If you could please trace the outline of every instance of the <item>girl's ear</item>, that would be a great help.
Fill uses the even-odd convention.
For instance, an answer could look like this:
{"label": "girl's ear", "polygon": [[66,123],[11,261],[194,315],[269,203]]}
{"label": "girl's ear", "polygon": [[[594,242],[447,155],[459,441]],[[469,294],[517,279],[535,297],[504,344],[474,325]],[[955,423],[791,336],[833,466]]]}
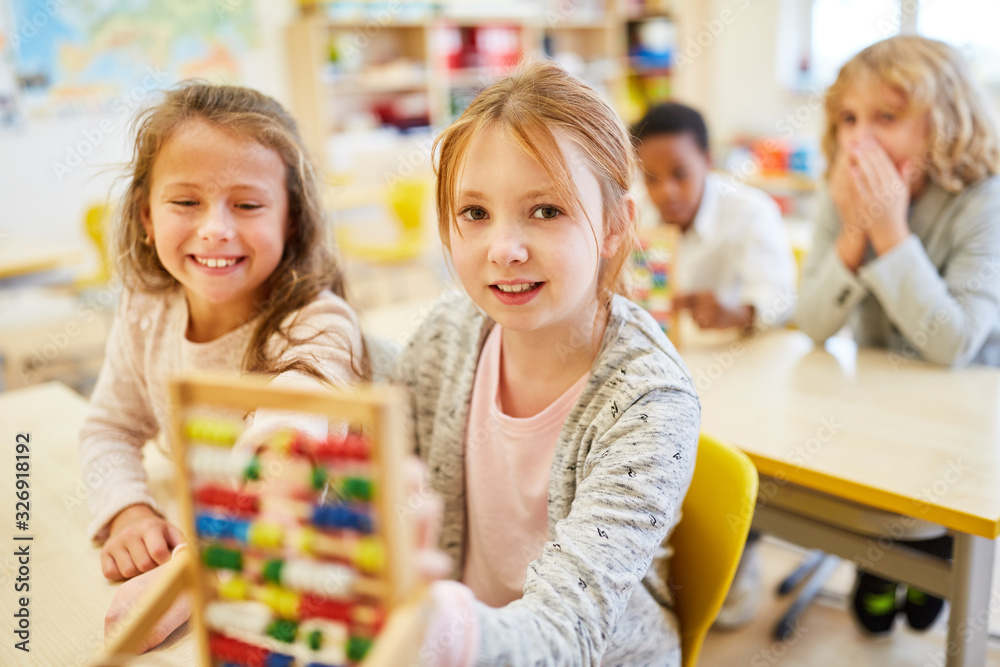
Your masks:
{"label": "girl's ear", "polygon": [[600,257],[610,258],[615,256],[623,240],[627,235],[627,230],[635,228],[637,217],[637,205],[634,195],[627,193],[622,197],[620,213],[621,218],[617,220],[610,220],[611,224],[604,238],[600,253]]}
{"label": "girl's ear", "polygon": [[140,220],[145,231],[148,243],[152,243],[154,240],[154,231],[150,213],[150,207],[148,202],[142,206],[140,210]]}

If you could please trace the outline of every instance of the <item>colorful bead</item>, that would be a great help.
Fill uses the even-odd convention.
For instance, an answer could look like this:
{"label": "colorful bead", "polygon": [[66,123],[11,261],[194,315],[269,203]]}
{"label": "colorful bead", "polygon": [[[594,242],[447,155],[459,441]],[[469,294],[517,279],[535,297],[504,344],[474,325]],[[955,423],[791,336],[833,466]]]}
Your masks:
{"label": "colorful bead", "polygon": [[365,656],[372,646],[372,639],[364,637],[352,636],[348,639],[347,648],[347,655],[349,660],[353,662],[360,662]]}
{"label": "colorful bead", "polygon": [[294,641],[297,633],[297,624],[293,621],[282,619],[277,619],[267,627],[266,634],[282,642],[290,643]]}
{"label": "colorful bead", "polygon": [[240,551],[233,549],[229,549],[215,545],[209,545],[202,551],[203,562],[208,566],[214,569],[228,569],[238,571],[242,571],[242,561],[243,555]]}
{"label": "colorful bead", "polygon": [[250,546],[278,548],[283,544],[284,538],[284,527],[279,524],[266,522],[257,521],[250,524],[246,537],[246,541]]}
{"label": "colorful bead", "polygon": [[385,553],[380,541],[374,538],[366,538],[358,541],[354,554],[353,561],[361,571],[368,573],[378,573],[382,571],[385,565]]}

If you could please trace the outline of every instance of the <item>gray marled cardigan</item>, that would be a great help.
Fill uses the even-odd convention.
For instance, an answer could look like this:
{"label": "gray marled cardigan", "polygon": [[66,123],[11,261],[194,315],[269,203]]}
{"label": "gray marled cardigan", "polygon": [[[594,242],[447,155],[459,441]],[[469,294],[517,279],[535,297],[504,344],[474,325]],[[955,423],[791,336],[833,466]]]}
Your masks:
{"label": "gray marled cardigan", "polygon": [[[562,665],[680,665],[680,651],[676,619],[660,593],[665,572],[661,546],[675,524],[693,472],[700,421],[700,405],[688,372],[670,342],[647,313],[624,298],[615,297],[601,349],[592,367],[592,375],[560,433],[551,465],[548,504],[549,539],[540,557],[529,565],[522,598],[498,610],[476,602],[480,645],[476,666]],[[443,497],[445,507],[441,546],[454,560],[458,579],[464,554],[466,515],[464,451],[471,392],[480,353],[492,323],[463,295],[440,300],[399,359],[395,376],[411,393],[417,452],[429,467],[432,487]]]}

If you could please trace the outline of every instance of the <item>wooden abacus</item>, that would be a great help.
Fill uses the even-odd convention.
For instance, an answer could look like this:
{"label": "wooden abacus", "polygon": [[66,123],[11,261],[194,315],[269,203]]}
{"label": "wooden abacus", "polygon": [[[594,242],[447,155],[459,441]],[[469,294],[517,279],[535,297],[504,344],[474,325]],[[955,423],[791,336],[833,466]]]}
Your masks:
{"label": "wooden abacus", "polygon": [[[145,596],[132,626],[106,647],[103,664],[115,664],[134,649],[183,588],[192,591],[192,626],[196,634],[201,665],[244,665],[248,667],[337,666],[389,667],[414,662],[422,637],[427,598],[415,572],[413,521],[407,521],[404,465],[408,452],[400,421],[402,405],[394,389],[383,387],[323,392],[275,388],[257,378],[192,375],[171,382],[171,433],[183,519],[190,546],[162,567],[170,569]],[[241,439],[244,415],[262,409],[320,417],[350,426],[348,432],[316,440],[298,431],[275,431],[258,443]]]}

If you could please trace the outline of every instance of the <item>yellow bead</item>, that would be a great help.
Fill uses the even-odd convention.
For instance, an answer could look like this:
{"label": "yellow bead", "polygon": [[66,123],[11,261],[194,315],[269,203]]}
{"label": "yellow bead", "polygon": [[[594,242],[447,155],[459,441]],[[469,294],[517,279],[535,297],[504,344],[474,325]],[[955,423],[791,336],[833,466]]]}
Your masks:
{"label": "yellow bead", "polygon": [[384,568],[385,556],[381,543],[377,540],[372,538],[366,538],[359,541],[356,547],[353,559],[359,570],[369,573],[378,573]]}
{"label": "yellow bead", "polygon": [[279,616],[289,619],[296,619],[298,615],[300,596],[298,593],[284,589],[274,585],[263,587],[260,592],[259,600],[275,611]]}
{"label": "yellow bead", "polygon": [[247,541],[250,546],[263,547],[280,547],[284,539],[284,528],[279,524],[256,521],[250,525],[247,537]]}
{"label": "yellow bead", "polygon": [[304,554],[314,554],[317,541],[317,530],[308,527],[301,530],[298,540],[297,548]]}
{"label": "yellow bead", "polygon": [[246,599],[248,591],[248,586],[246,580],[239,577],[235,577],[227,581],[220,584],[218,590],[221,597],[234,600],[242,600]]}

